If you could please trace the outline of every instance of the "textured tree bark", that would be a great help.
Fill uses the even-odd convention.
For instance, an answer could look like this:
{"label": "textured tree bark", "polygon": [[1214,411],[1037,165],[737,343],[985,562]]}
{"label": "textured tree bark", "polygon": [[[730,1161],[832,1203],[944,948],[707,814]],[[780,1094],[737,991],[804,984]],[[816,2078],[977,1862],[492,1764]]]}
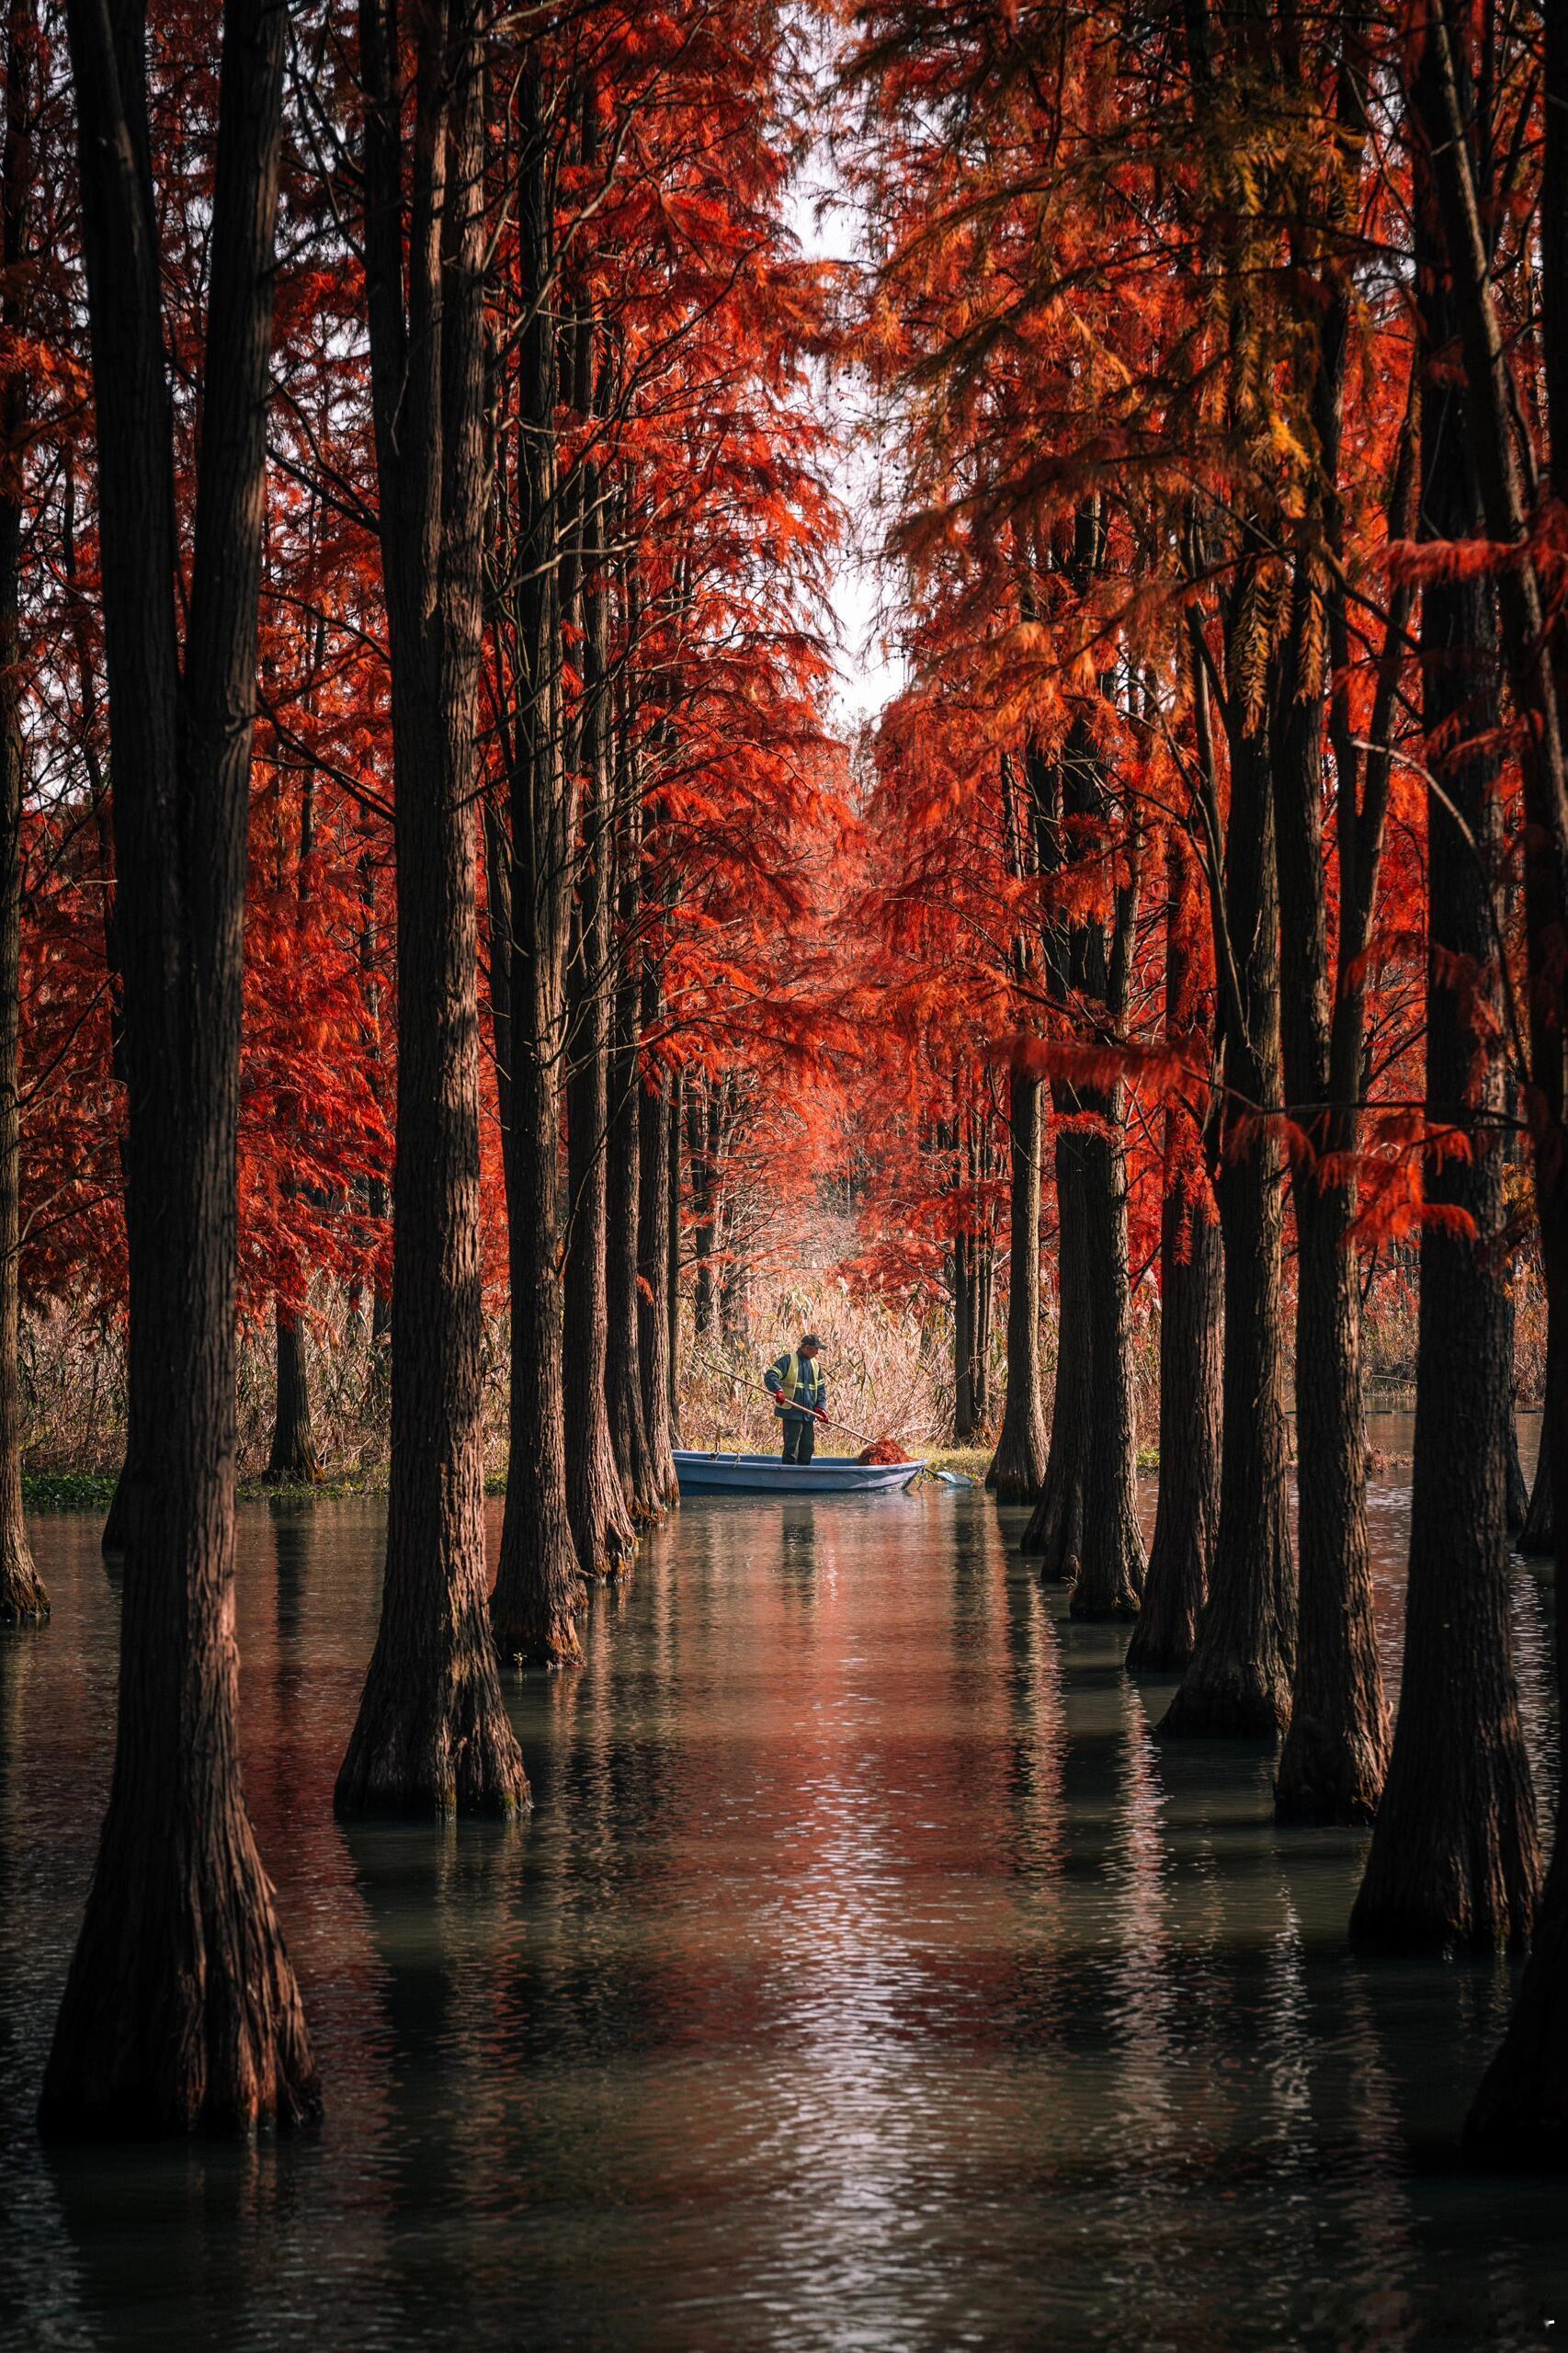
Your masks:
{"label": "textured tree bark", "polygon": [[[0,1623],[36,1622],[49,1618],[50,1603],[31,1554],[22,1500],[22,1422],[18,1358],[20,1218],[19,1014],[23,837],[26,762],[23,735],[20,611],[23,513],[19,488],[0,494]],[[0,251],[6,272],[0,323],[12,337],[27,332],[25,285],[34,174],[32,145],[39,61],[35,0],[13,0],[7,11],[5,140],[0,157]],[[6,448],[18,450],[25,425],[27,395],[19,369],[11,370],[0,426]]]}
{"label": "textured tree bark", "polygon": [[265,0],[227,0],[224,15],[200,448],[184,663],[177,631],[173,443],[145,95],[144,21],[135,0],[76,0],[67,19],[76,101],[99,469],[99,513],[129,1092],[130,1462],[118,1727],[108,1810],[42,2086],[40,2128],[59,2138],[300,2122],[319,2108],[319,2087],[300,1999],[241,1791],[233,1592],[237,1145],[244,892],[266,486],[266,425],[285,21]]}
{"label": "textured tree bark", "polygon": [[953,1298],[954,1380],[954,1438],[956,1445],[968,1445],[977,1427],[974,1392],[976,1280],[971,1235],[960,1231],[954,1238],[951,1254],[951,1276]]}
{"label": "textured tree bark", "polygon": [[518,81],[517,250],[523,328],[517,339],[517,567],[506,587],[505,623],[516,666],[516,710],[500,737],[508,764],[509,809],[490,821],[492,991],[506,1193],[511,1323],[507,1486],[491,1621],[501,1655],[528,1666],[575,1666],[583,1658],[574,1616],[581,1587],[567,1507],[561,1267],[561,1069],[566,1040],[566,969],[576,822],[575,781],[563,758],[562,605],[557,450],[558,335],[549,134],[539,73],[530,66]]}
{"label": "textured tree bark", "polygon": [[[1059,1329],[1051,1449],[1041,1492],[1023,1548],[1042,1554],[1042,1577],[1074,1580],[1073,1615],[1088,1619],[1135,1617],[1145,1571],[1136,1513],[1123,1087],[1088,1089],[1057,1080],[1052,1087],[1058,1127]],[[1137,896],[1136,883],[1116,887],[1114,926],[1052,913],[1043,926],[1042,961],[1058,1021],[1078,1029],[1087,1021],[1095,1045],[1114,1047],[1124,1025]],[[1033,864],[1043,876],[1110,852],[1113,809],[1103,760],[1082,725],[1075,722],[1055,761],[1030,747],[1023,762]],[[1089,502],[1076,515],[1065,569],[1077,593],[1085,594],[1102,556],[1103,527],[1098,502]]]}
{"label": "textured tree bark", "polygon": [[118,1475],[101,1534],[100,1548],[105,1556],[115,1559],[122,1558],[129,1540],[131,1498],[135,1481],[128,1456]]}
{"label": "textured tree bark", "polygon": [[1021,1542],[1025,1553],[1040,1556],[1041,1581],[1070,1581],[1077,1575],[1084,1547],[1085,1479],[1092,1393],[1090,1313],[1085,1263],[1088,1220],[1085,1199],[1085,1139],[1080,1130],[1061,1125],[1064,1104],[1075,1109],[1075,1098],[1060,1089],[1054,1157],[1057,1214],[1057,1353],[1047,1462],[1040,1495]]}
{"label": "textured tree bark", "polygon": [[[1204,1169],[1204,1126],[1213,1117],[1212,1087],[1204,1086],[1197,1111],[1185,1100],[1171,1105],[1165,1115],[1161,1239],[1160,1464],[1156,1520],[1140,1613],[1127,1653],[1126,1668],[1133,1675],[1180,1672],[1191,1658],[1208,1584],[1219,1512],[1221,1432],[1222,1250]],[[1204,967],[1194,898],[1194,852],[1184,829],[1172,825],[1166,835],[1165,1029],[1170,1045],[1204,1035],[1212,1021],[1212,969]]]}
{"label": "textured tree bark", "polygon": [[611,1442],[626,1501],[635,1522],[649,1526],[664,1519],[665,1502],[652,1460],[643,1410],[638,1288],[641,1195],[641,946],[637,937],[641,901],[642,827],[640,792],[628,778],[617,840],[619,938],[615,943],[609,1087],[608,1155],[606,1238],[608,1313],[606,1392]]}
{"label": "textured tree bark", "polygon": [[1371,1575],[1365,1512],[1365,1434],[1361,1390],[1358,1265],[1349,1232],[1354,1200],[1348,1186],[1319,1186],[1310,1167],[1299,1173],[1295,1186],[1298,1243],[1297,1427],[1301,1563],[1300,1627],[1290,1727],[1281,1751],[1275,1807],[1281,1821],[1353,1823],[1369,1820],[1376,1811],[1387,1767],[1390,1731],[1372,1611]]}
{"label": "textured tree bark", "polygon": [[[1425,585],[1420,645],[1426,757],[1441,782],[1427,792],[1428,930],[1426,1119],[1433,1134],[1467,1138],[1469,1151],[1429,1155],[1424,1178],[1426,1202],[1449,1215],[1422,1230],[1416,1412],[1403,1680],[1388,1778],[1350,1927],[1357,1945],[1409,1949],[1523,1945],[1532,1927],[1540,1870],[1533,1790],[1518,1715],[1511,1647],[1502,1427],[1512,1381],[1497,1257],[1502,1224],[1495,969],[1491,901],[1502,868],[1501,810],[1494,755],[1468,747],[1499,725],[1492,589],[1472,578]],[[1426,173],[1418,167],[1418,313],[1421,327],[1421,535],[1444,541],[1470,537],[1478,522],[1472,473],[1453,453],[1471,449],[1473,420],[1449,358],[1455,326]]]}
{"label": "textured tree bark", "polygon": [[1084,1537],[1070,1608],[1073,1618],[1087,1620],[1134,1619],[1138,1614],[1146,1564],[1136,1507],[1136,1444],[1131,1381],[1131,1352],[1126,1165],[1120,1088],[1096,1115],[1104,1123],[1084,1136],[1085,1244],[1092,1399],[1084,1483]]}
{"label": "textured tree bark", "polygon": [[[391,0],[362,0],[359,61],[368,100],[365,137],[366,270],[383,565],[391,649],[398,893],[398,1031],[389,1497],[381,1626],[335,1798],[339,1815],[511,1813],[528,1800],[522,1757],[504,1705],[488,1610],[483,1522],[478,954],[474,852],[478,670],[483,621],[482,537],[486,504],[483,79],[475,18],[434,0],[420,17],[411,160],[405,165]],[[409,186],[406,263],[403,233],[405,169]]]}
{"label": "textured tree bark", "polygon": [[1517,1409],[1517,1388],[1510,1392],[1504,1437],[1506,1483],[1505,1517],[1506,1529],[1517,1547],[1529,1520],[1530,1489],[1524,1474],[1518,1443],[1516,1418]]}
{"label": "textured tree bark", "polygon": [[1568,1843],[1559,1830],[1541,1901],[1540,1921],[1518,1987],[1506,2036],[1484,2075],[1464,2126],[1464,2150],[1471,2160],[1514,2174],[1568,2170],[1568,2002],[1562,1992],[1568,1981]]}
{"label": "textured tree bark", "polygon": [[[573,1615],[579,1590],[577,1559],[567,1506],[561,1290],[557,1239],[560,1228],[558,1058],[548,1041],[559,1040],[562,1009],[559,962],[548,973],[548,1001],[535,1006],[528,1016],[533,1038],[515,1054],[512,1118],[504,1139],[508,1218],[512,1363],[507,1485],[496,1583],[491,1605],[495,1641],[503,1656],[532,1667],[576,1665],[583,1656]],[[548,957],[532,959],[539,993]]]}
{"label": "textured tree bark", "polygon": [[[110,1043],[110,1067],[116,1088],[124,1088],[127,1078],[124,1040],[124,981],[116,913],[117,893],[112,824],[108,779],[95,746],[100,711],[95,655],[76,551],[74,466],[69,455],[64,468],[62,526],[62,557],[66,579],[71,588],[72,635],[84,756],[91,797],[101,871],[105,878],[102,922]],[[130,1479],[123,1462],[101,1535],[101,1549],[107,1557],[124,1554]],[[123,1122],[117,1142],[122,1192],[128,1181],[127,1140]]]}
{"label": "textured tree bark", "polygon": [[[1512,1665],[1498,1400],[1506,1386],[1495,1278],[1481,1244],[1430,1227],[1423,1233],[1416,1428],[1403,1681],[1388,1775],[1350,1929],[1358,1946],[1416,1950],[1524,1944],[1532,1926],[1540,1864],[1533,1796]],[[1449,989],[1435,978],[1428,1000],[1428,1113],[1434,1123],[1471,1119],[1463,1099],[1475,1043]],[[1471,1162],[1450,1159],[1428,1172],[1427,1199],[1473,1216],[1483,1238],[1498,1231],[1495,1154],[1483,1142]],[[1442,846],[1436,803],[1429,813],[1434,949],[1462,953],[1450,889],[1475,900],[1471,858],[1457,839]],[[1450,769],[1445,780],[1450,798],[1480,817],[1479,798]]]}
{"label": "textured tree bark", "polygon": [[[670,1221],[672,1108],[665,1087],[643,1084],[639,1088],[638,1111],[641,1125],[636,1307],[639,1330],[639,1373],[653,1492],[665,1511],[678,1502],[678,1481],[674,1460],[669,1361],[670,1326],[668,1234]],[[653,1033],[662,1012],[658,971],[650,957],[642,970],[642,1027],[645,1036]]]}
{"label": "textured tree bark", "polygon": [[[384,1103],[384,1060],[381,1049],[382,993],[377,967],[378,944],[377,879],[375,859],[367,846],[358,858],[360,916],[358,942],[359,961],[365,976],[364,998],[369,1031],[369,1059],[374,1094],[379,1104]],[[391,1302],[377,1251],[370,1273],[369,1361],[366,1386],[378,1399],[384,1396],[391,1329]],[[391,1211],[388,1188],[381,1177],[371,1176],[365,1184],[366,1214],[375,1227],[383,1227]]]}
{"label": "textured tree bark", "polygon": [[[308,1336],[295,1304],[280,1294],[275,1296],[275,1425],[265,1478],[273,1483],[315,1484],[322,1476],[312,1426]],[[308,768],[301,781],[297,855],[293,875],[297,953],[302,965],[307,953],[303,933],[313,883],[315,773]],[[325,618],[317,622],[314,657],[318,671],[325,656]],[[278,802],[280,890],[287,881],[286,854],[282,840],[282,799]],[[290,1126],[297,1136],[301,1123],[301,1108],[297,1100],[290,1109]],[[285,1198],[294,1198],[293,1176],[285,1175],[282,1188]],[[313,709],[316,698],[312,692],[307,706]],[[301,1289],[309,1280],[301,1268]]]}
{"label": "textured tree bark", "polygon": [[[614,808],[608,757],[606,628],[599,495],[592,468],[583,467],[577,490],[583,539],[580,593],[584,682],[580,738],[583,813],[575,934],[568,972],[569,1047],[567,1081],[568,1182],[563,1327],[567,1501],[579,1564],[587,1577],[616,1579],[631,1572],[637,1537],[616,1461],[607,1404],[608,1319],[607,1253],[610,934],[610,848]],[[580,324],[577,408],[586,414],[593,401],[592,345],[586,324]]]}
{"label": "textured tree bark", "polygon": [[275,1305],[276,1407],[274,1430],[266,1477],[269,1483],[312,1484],[319,1483],[322,1474],[314,1440],[310,1400],[307,1336],[294,1313],[279,1300]]}
{"label": "textured tree bark", "polygon": [[606,1154],[608,1066],[603,970],[604,929],[597,905],[603,883],[593,879],[591,857],[580,886],[584,892],[573,999],[574,1061],[567,1081],[569,1203],[564,1291],[565,1421],[568,1508],[580,1566],[587,1577],[614,1579],[629,1573],[635,1552],[636,1535],[617,1466],[607,1407],[608,1304],[605,1248],[608,1209]]}
{"label": "textured tree bark", "polygon": [[1239,728],[1231,746],[1232,791],[1226,861],[1226,926],[1236,974],[1236,996],[1226,1035],[1226,1079],[1216,1192],[1224,1247],[1223,1415],[1220,1513],[1210,1586],[1193,1654],[1160,1728],[1166,1736],[1274,1738],[1288,1722],[1296,1628],[1296,1597],[1287,1506],[1282,1303],[1282,1203],[1280,1148],[1273,1127],[1252,1114],[1280,1100],[1278,918],[1273,818],[1266,733]]}
{"label": "textured tree bark", "polygon": [[1002,1427],[986,1482],[1002,1503],[1034,1503],[1040,1492],[1046,1463],[1046,1430],[1040,1380],[1040,1164],[1042,1139],[1042,1083],[1016,1069],[1010,1078],[1011,1218],[1007,1326],[1007,1380]]}
{"label": "textured tree bark", "polygon": [[1173,1188],[1166,1193],[1161,1216],[1162,1313],[1160,1342],[1160,1471],[1156,1517],[1141,1611],[1127,1653],[1126,1667],[1131,1675],[1179,1673],[1191,1658],[1208,1585],[1210,1563],[1219,1514],[1221,1431],[1222,1253],[1219,1225]]}
{"label": "textured tree bark", "polygon": [[[1291,1174],[1298,1237],[1296,1379],[1300,1563],[1300,1622],[1290,1723],[1279,1759],[1275,1808],[1282,1821],[1354,1823],[1372,1818],[1386,1770],[1389,1730],[1374,1623],[1366,1517],[1365,1429],[1360,1366],[1360,1300],[1352,1231],[1356,1202],[1354,1177],[1326,1173],[1346,1168],[1358,1142],[1363,1025],[1359,987],[1333,995],[1322,805],[1322,695],[1292,697],[1274,768],[1282,881],[1286,1088],[1318,1156],[1300,1161]],[[1342,924],[1354,922],[1346,889]],[[1348,1022],[1353,1035],[1336,1039],[1335,1028]]]}
{"label": "textured tree bark", "polygon": [[[0,493],[0,1623],[43,1621],[50,1614],[50,1602],[31,1553],[22,1501],[22,1420],[18,1358],[20,1218],[19,1015],[26,757],[22,727],[22,654],[20,627],[23,510],[19,487]],[[6,267],[0,324],[13,338],[28,332],[27,275],[35,175],[33,139],[40,63],[36,0],[11,0],[6,28],[6,135],[0,155],[0,256]],[[20,369],[11,369],[6,392],[0,430],[6,449],[20,450],[28,401]]]}
{"label": "textured tree bark", "polygon": [[[1124,1086],[1082,1091],[1079,1103],[1090,1121],[1082,1137],[1084,1224],[1083,1267],[1090,1399],[1084,1474],[1084,1534],[1071,1608],[1074,1619],[1135,1619],[1144,1580],[1145,1560],[1136,1506],[1136,1441],[1132,1393]],[[1109,1046],[1119,1037],[1125,1020],[1137,911],[1137,879],[1115,891],[1115,923],[1109,940],[1102,925],[1074,926],[1072,974],[1076,996],[1094,1012],[1096,1043]],[[1064,802],[1068,812],[1104,816],[1106,797],[1102,767],[1088,744],[1074,740],[1064,765]]]}
{"label": "textured tree bark", "polygon": [[[1533,1949],[1520,1982],[1505,2039],[1483,2080],[1465,2128],[1465,2150],[1472,2159],[1506,2168],[1568,2167],[1568,1839],[1563,1827],[1561,1757],[1555,1843]],[[1551,431],[1551,489],[1559,502],[1568,494],[1568,15],[1559,6],[1545,10],[1544,172],[1541,197],[1541,308]],[[1534,887],[1526,884],[1536,1004],[1531,1049],[1549,1048],[1561,1005],[1561,984],[1549,1000],[1540,983],[1561,952],[1562,833],[1541,820],[1550,814],[1545,763],[1537,756],[1526,779],[1532,811]],[[1562,1516],[1568,1475],[1568,1370],[1563,1364],[1565,1297],[1561,1200],[1545,1202],[1542,1221],[1549,1297],[1549,1353],[1541,1456],[1551,1519]],[[1542,1088],[1551,1118],[1537,1145],[1538,1194],[1561,1180],[1562,1061]],[[1568,1702],[1568,1568],[1560,1557],[1555,1574],[1555,1631],[1560,1752]],[[1557,725],[1568,709],[1568,644],[1559,615],[1551,648]]]}
{"label": "textured tree bark", "polygon": [[710,1340],[715,1330],[717,1294],[714,1267],[718,1243],[717,1217],[719,1187],[720,1115],[718,1084],[695,1073],[687,1077],[684,1087],[689,1194],[694,1227],[693,1315],[695,1335],[699,1344]]}
{"label": "textured tree bark", "polygon": [[[1515,1297],[1510,1284],[1504,1282],[1505,1352],[1510,1373],[1509,1385],[1502,1433],[1505,1464],[1506,1530],[1517,1540],[1522,1535],[1529,1517],[1529,1488],[1524,1474],[1518,1441],[1517,1422],[1517,1318]],[[1514,1161],[1514,1137],[1509,1134],[1503,1146],[1506,1165]]]}
{"label": "textured tree bark", "polygon": [[1543,1408],[1541,1443],[1525,1518],[1517,1537],[1517,1550],[1528,1558],[1551,1558],[1555,1552],[1551,1449],[1546,1439],[1554,1415],[1553,1390],[1549,1343],[1549,1363]]}
{"label": "textured tree bark", "polygon": [[[989,1212],[986,1229],[979,1238],[975,1286],[975,1331],[972,1370],[974,1425],[977,1436],[984,1433],[989,1422],[991,1406],[990,1354],[995,1264],[994,1238],[989,1227]],[[985,1172],[989,1176],[990,1145],[983,1142]]]}
{"label": "textured tree bark", "polygon": [[672,1444],[679,1444],[679,1361],[680,1326],[679,1279],[681,1268],[682,1199],[683,1080],[678,1069],[671,1077],[669,1108],[669,1178],[665,1298],[668,1317],[666,1358],[668,1379],[667,1390]]}
{"label": "textured tree bark", "polygon": [[[1346,629],[1337,579],[1327,591],[1332,653],[1313,648],[1324,605],[1319,542],[1338,551],[1342,539],[1339,470],[1349,290],[1338,258],[1305,222],[1296,233],[1301,276],[1319,278],[1302,346],[1319,453],[1305,520],[1312,543],[1297,557],[1273,762],[1281,919],[1282,1048],[1286,1095],[1312,1148],[1291,1168],[1297,1236],[1296,1378],[1300,1603],[1290,1722],[1279,1758],[1275,1809],[1281,1821],[1359,1823],[1375,1813],[1386,1769],[1389,1727],[1374,1622],[1366,1510],[1366,1452],[1358,1277],[1353,1237],[1366,1032],[1361,962],[1372,919],[1381,853],[1386,754],[1358,751],[1341,707],[1329,712],[1335,669],[1346,666]],[[1324,733],[1327,717],[1335,744],[1337,794],[1338,958],[1330,955],[1329,851],[1324,822]],[[1344,129],[1353,136],[1361,130],[1358,100]]]}

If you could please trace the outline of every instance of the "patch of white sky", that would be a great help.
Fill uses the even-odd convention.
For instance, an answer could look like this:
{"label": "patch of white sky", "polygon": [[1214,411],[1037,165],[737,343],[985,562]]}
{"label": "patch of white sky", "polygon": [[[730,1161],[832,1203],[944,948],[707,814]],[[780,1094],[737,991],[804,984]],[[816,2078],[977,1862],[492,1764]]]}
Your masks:
{"label": "patch of white sky", "polygon": [[[890,633],[888,605],[889,574],[881,553],[884,452],[867,383],[856,369],[813,366],[813,381],[835,441],[832,486],[846,517],[845,538],[836,551],[830,587],[840,721],[846,738],[854,739],[903,688],[906,671]],[[827,140],[815,140],[797,174],[791,196],[791,222],[803,254],[858,271],[867,265],[861,215],[837,172]]]}

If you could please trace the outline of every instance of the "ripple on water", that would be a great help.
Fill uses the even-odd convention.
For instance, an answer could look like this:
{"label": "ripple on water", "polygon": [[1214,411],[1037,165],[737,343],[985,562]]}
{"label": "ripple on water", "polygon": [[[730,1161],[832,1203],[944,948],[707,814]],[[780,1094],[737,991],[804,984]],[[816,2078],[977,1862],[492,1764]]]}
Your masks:
{"label": "ripple on water", "polygon": [[[338,1830],[330,1796],[375,1627],[379,1517],[367,1504],[242,1513],[239,1601],[247,1788],[307,1997],[330,2104],[322,2133],[294,2145],[44,2156],[28,2120],[87,1874],[110,1755],[117,1605],[87,1524],[40,1522],[53,1624],[0,1645],[0,2313],[9,2342],[52,2347],[610,2347],[687,2353],[1032,2346],[1193,2348],[1539,2346],[1568,2304],[1562,2194],[1549,2185],[1471,2183],[1445,2155],[1507,1999],[1505,1972],[1350,1961],[1342,1942],[1362,1840],[1274,1830],[1266,1758],[1152,1738],[1164,1693],[1126,1684],[1115,1631],[1074,1625],[1001,1540],[1014,1522],[978,1496],[935,1494],[879,1501],[696,1504],[649,1543],[629,1590],[595,1598],[582,1675],[509,1682],[537,1806],[517,1830]],[[1394,1667],[1408,1494],[1385,1482],[1371,1495],[1381,1627]],[[1540,1582],[1518,1573],[1515,1620],[1532,1740],[1545,1753],[1549,1678]]]}

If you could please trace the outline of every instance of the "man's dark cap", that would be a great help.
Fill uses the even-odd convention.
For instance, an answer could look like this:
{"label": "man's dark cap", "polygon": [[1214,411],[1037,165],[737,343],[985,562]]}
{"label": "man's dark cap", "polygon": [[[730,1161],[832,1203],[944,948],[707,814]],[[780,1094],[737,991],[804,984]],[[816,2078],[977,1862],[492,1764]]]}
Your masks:
{"label": "man's dark cap", "polygon": [[820,1348],[822,1344],[817,1336],[812,1333],[802,1335],[800,1344],[801,1347]]}

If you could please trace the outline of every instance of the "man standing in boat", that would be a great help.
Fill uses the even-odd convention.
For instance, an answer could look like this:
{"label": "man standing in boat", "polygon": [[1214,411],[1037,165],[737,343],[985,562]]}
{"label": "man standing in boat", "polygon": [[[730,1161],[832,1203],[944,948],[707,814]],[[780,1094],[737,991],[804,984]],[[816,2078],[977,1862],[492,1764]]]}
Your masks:
{"label": "man standing in boat", "polygon": [[825,1379],[819,1362],[821,1342],[815,1335],[808,1333],[801,1337],[795,1352],[785,1354],[765,1372],[764,1384],[775,1401],[775,1412],[783,1424],[783,1461],[791,1463],[808,1463],[812,1460],[816,1424],[825,1421]]}

